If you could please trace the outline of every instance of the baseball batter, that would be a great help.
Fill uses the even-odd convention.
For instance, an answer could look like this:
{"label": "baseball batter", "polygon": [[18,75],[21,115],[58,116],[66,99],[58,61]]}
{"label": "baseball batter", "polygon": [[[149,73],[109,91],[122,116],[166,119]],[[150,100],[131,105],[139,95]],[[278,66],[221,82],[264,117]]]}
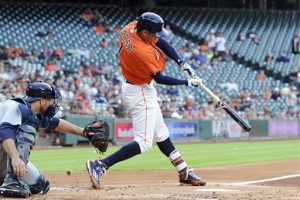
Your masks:
{"label": "baseball batter", "polygon": [[[192,87],[198,87],[202,84],[202,80],[195,74],[190,65],[182,61],[173,47],[161,37],[167,34],[166,30],[163,28],[164,22],[160,16],[154,13],[146,12],[140,16],[139,20],[130,23],[124,27],[120,34],[119,49],[119,60],[122,73],[125,79],[122,86],[122,101],[124,105],[129,111],[132,117],[134,136],[134,140],[121,148],[116,152],[109,156],[101,160],[94,161],[90,160],[87,161],[88,172],[92,178],[92,182],[95,188],[99,188],[102,176],[109,167],[119,162],[130,158],[136,155],[147,152],[155,141],[161,152],[169,158],[171,162],[178,170],[180,183],[198,186],[204,186],[207,182],[198,176],[189,168],[187,163],[173,144],[169,137],[169,132],[164,122],[158,102],[156,89],[153,85],[153,79],[157,84],[172,85],[184,85]],[[165,59],[161,51],[177,63],[188,79],[183,80],[168,76],[163,74],[165,66]]]}
{"label": "baseball batter", "polygon": [[17,98],[5,101],[0,103],[0,186],[0,195],[6,197],[25,198],[31,195],[40,193],[43,194],[47,193],[50,188],[50,182],[46,180],[41,172],[29,161],[28,162],[30,152],[35,142],[37,132],[39,127],[44,128],[51,128],[60,132],[71,133],[78,135],[84,135],[84,129],[68,122],[64,120],[53,117],[59,109],[58,102],[61,98],[61,96],[59,92],[51,86],[46,83],[40,82],[29,85],[26,91],[26,97],[22,98]]}

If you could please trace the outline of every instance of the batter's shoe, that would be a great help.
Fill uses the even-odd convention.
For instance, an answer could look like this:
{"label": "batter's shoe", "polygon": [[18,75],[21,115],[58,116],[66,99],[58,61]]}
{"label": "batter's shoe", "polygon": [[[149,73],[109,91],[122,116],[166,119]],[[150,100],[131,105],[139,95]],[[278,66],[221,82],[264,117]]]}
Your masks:
{"label": "batter's shoe", "polygon": [[181,171],[183,172],[179,172],[179,182],[182,184],[197,186],[204,186],[206,185],[206,181],[203,179],[197,176],[193,171],[193,169],[188,168],[183,170]]}
{"label": "batter's shoe", "polygon": [[3,183],[0,188],[0,195],[4,197],[17,198],[26,198],[32,195],[31,194],[31,193],[28,185],[22,181],[17,178],[13,175],[8,174],[5,178]]}
{"label": "batter's shoe", "polygon": [[90,160],[88,160],[86,164],[87,168],[87,170],[91,179],[92,184],[95,189],[100,189],[102,180],[102,177],[106,172],[107,167],[106,164],[105,164],[99,160],[94,160],[96,161]]}

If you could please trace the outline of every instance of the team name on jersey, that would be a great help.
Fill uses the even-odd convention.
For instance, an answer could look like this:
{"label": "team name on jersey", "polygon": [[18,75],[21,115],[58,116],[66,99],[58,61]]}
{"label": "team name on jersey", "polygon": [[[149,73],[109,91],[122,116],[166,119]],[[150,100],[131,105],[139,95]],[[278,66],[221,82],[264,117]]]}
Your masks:
{"label": "team name on jersey", "polygon": [[[131,40],[130,42],[129,36],[126,30],[124,28],[121,32],[121,36],[125,42],[126,44],[126,49],[128,53],[132,50],[133,46],[131,44]],[[123,46],[123,42],[121,45]]]}

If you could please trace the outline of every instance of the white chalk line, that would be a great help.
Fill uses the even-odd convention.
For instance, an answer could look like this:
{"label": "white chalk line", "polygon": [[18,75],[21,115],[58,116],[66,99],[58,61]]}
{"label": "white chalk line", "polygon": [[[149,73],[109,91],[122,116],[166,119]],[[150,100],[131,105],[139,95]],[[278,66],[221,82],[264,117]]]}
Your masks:
{"label": "white chalk line", "polygon": [[225,189],[221,188],[211,188],[205,189],[207,188],[200,188],[202,189],[197,189],[194,191],[203,192],[234,192],[238,190]]}
{"label": "white chalk line", "polygon": [[300,177],[300,174],[295,174],[291,175],[284,176],[278,177],[276,177],[268,179],[259,180],[255,181],[240,182],[234,183],[229,183],[225,185],[230,185],[237,186],[244,185],[253,184],[265,182],[275,181],[285,179],[291,178]]}
{"label": "white chalk line", "polygon": [[[291,178],[300,177],[300,174],[292,174],[294,175],[289,175],[267,179],[260,180],[254,181],[239,182],[233,183],[227,183],[221,185],[234,186],[239,186],[253,184],[265,182],[269,182],[273,181],[286,179]],[[209,191],[207,190],[216,191],[225,191],[232,192],[235,190],[229,190],[220,188],[216,189],[211,189],[201,188],[194,191]],[[51,187],[51,190],[57,191],[61,191],[66,189],[70,190],[70,188],[71,187]],[[129,185],[103,185],[107,188],[111,187],[118,188],[122,188],[127,186]],[[157,184],[148,183],[146,184],[131,184],[131,186],[135,186],[137,187],[145,185],[150,186],[157,186]],[[177,186],[180,184],[176,183],[163,183],[163,185]],[[90,186],[86,186],[85,189],[89,189],[91,188]],[[75,191],[76,189],[76,187],[73,188]],[[71,189],[72,190],[72,187]]]}

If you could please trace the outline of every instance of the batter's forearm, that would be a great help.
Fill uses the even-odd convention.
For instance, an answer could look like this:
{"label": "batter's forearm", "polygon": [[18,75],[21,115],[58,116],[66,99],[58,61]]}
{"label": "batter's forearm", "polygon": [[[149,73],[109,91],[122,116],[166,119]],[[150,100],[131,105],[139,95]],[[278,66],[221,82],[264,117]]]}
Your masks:
{"label": "batter's forearm", "polygon": [[161,72],[158,72],[154,75],[152,75],[153,79],[157,82],[155,83],[166,85],[188,85],[188,81],[187,80],[183,80],[179,79],[169,76],[161,74]]}
{"label": "batter's forearm", "polygon": [[65,120],[61,119],[60,118],[59,123],[56,129],[55,130],[59,132],[75,134],[75,135],[79,135],[81,136],[83,132],[83,128],[80,127]]}
{"label": "batter's forearm", "polygon": [[7,155],[13,160],[18,159],[16,158],[20,158],[20,156],[16,148],[16,145],[14,140],[12,139],[7,139],[3,141],[2,144],[3,147]]}

